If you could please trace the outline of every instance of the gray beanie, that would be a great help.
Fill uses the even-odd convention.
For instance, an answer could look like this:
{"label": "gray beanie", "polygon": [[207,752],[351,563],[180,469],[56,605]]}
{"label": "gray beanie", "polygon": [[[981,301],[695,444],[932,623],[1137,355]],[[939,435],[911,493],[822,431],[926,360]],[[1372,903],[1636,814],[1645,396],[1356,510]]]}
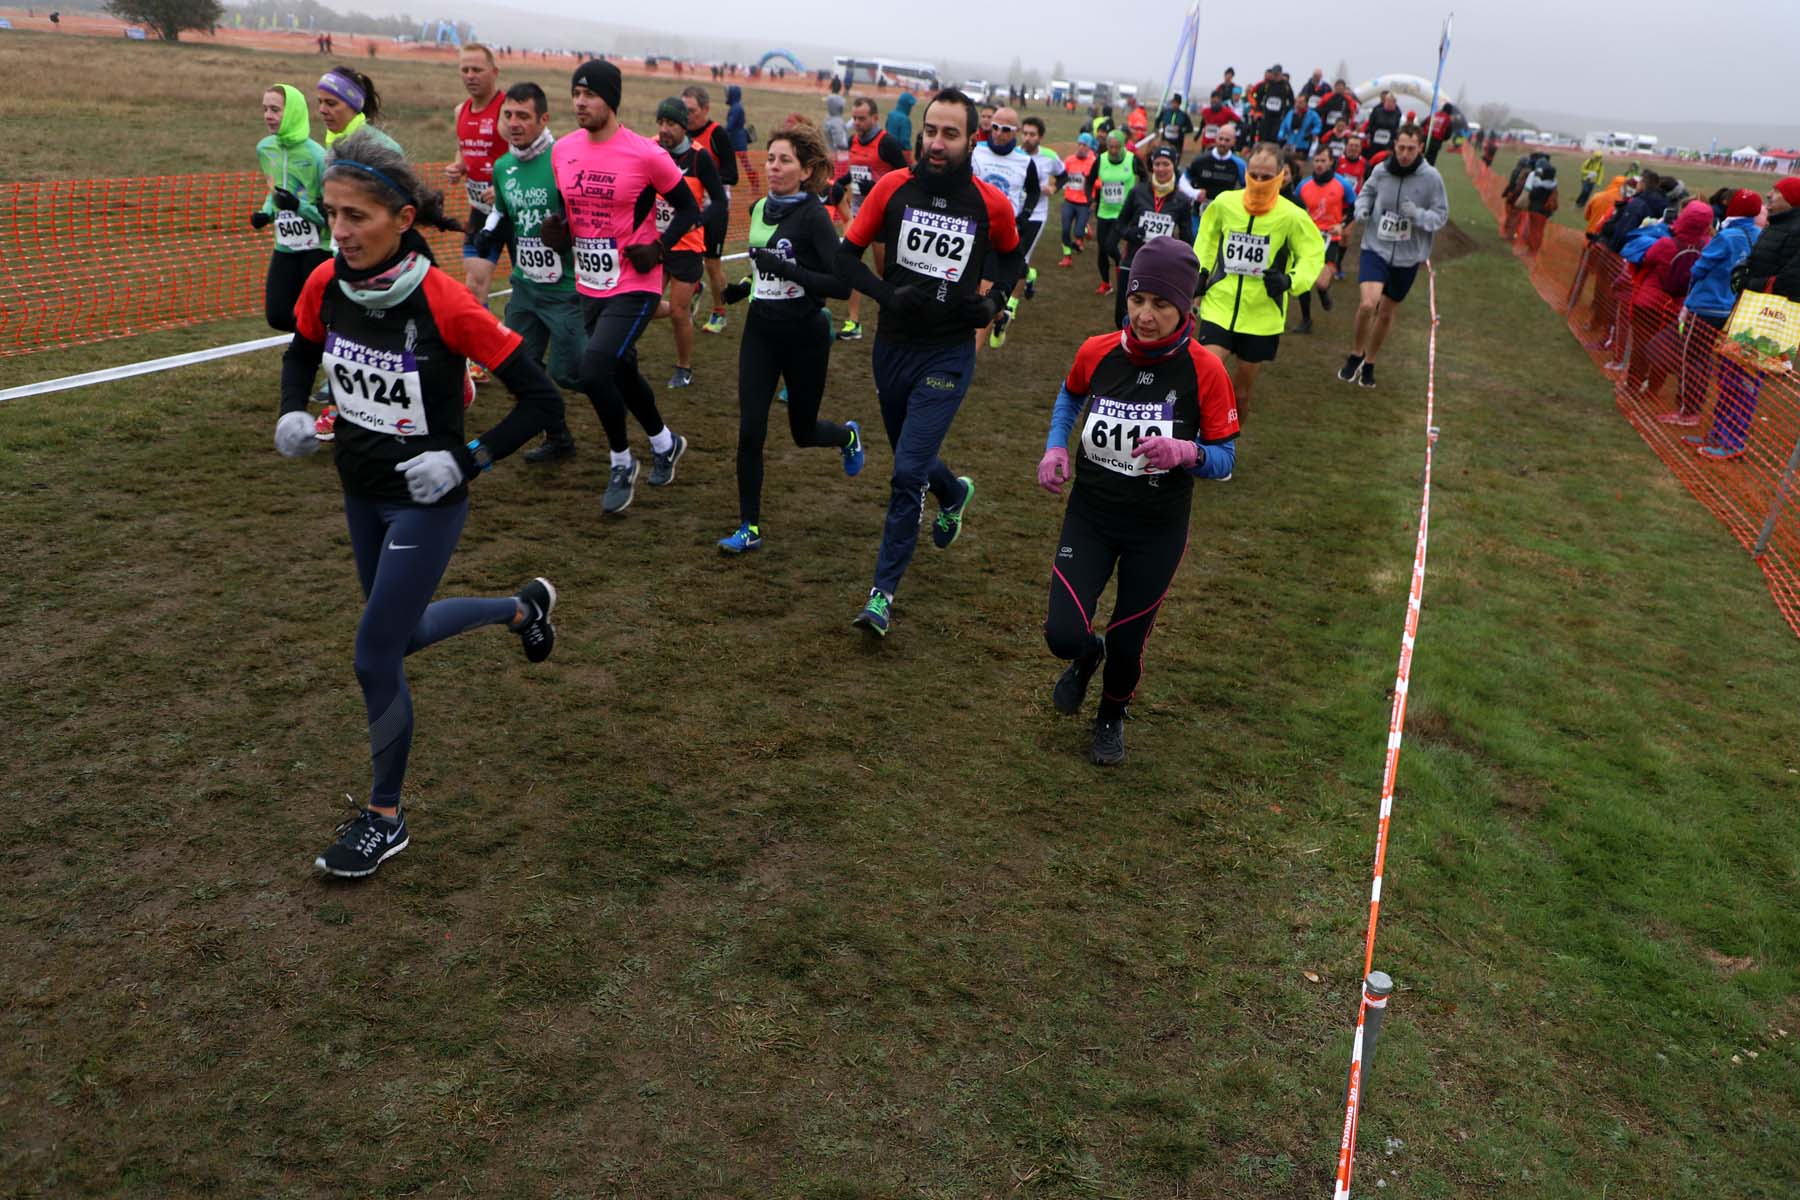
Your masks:
{"label": "gray beanie", "polygon": [[1191,307],[1198,283],[1199,265],[1194,251],[1186,242],[1174,237],[1158,237],[1144,244],[1136,253],[1130,266],[1127,294],[1145,291],[1162,298],[1183,311]]}

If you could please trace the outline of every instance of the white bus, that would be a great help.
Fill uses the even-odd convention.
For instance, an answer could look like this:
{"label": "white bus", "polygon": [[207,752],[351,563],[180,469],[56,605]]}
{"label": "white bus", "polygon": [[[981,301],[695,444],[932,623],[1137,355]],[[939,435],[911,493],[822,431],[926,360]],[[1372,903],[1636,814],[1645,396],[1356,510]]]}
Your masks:
{"label": "white bus", "polygon": [[1097,85],[1094,81],[1076,80],[1074,97],[1078,106],[1085,107],[1094,103]]}
{"label": "white bus", "polygon": [[879,58],[865,58],[849,56],[837,56],[834,60],[835,71],[844,81],[847,86],[859,84],[874,85],[879,82],[892,86],[921,90],[937,88],[938,72],[935,64]]}

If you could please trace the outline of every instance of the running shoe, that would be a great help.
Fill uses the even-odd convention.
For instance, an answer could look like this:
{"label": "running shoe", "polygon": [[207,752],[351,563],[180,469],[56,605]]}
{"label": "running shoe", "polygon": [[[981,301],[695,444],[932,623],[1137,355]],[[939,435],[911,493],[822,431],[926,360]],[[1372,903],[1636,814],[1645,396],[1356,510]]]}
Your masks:
{"label": "running shoe", "polygon": [[1035,298],[1038,273],[1036,267],[1028,268],[1024,292],[1024,298],[1030,300]]}
{"label": "running shoe", "polygon": [[339,825],[335,831],[335,842],[315,859],[315,867],[331,875],[346,878],[359,878],[372,875],[383,862],[406,849],[410,841],[402,808],[393,821],[368,809],[359,809],[356,814]]}
{"label": "running shoe", "polygon": [[853,625],[862,627],[866,632],[878,637],[885,637],[891,627],[891,598],[879,589],[871,587],[867,603],[853,620]]}
{"label": "running shoe", "polygon": [[559,433],[547,434],[542,444],[524,453],[522,457],[525,462],[535,464],[549,462],[572,456],[576,450],[576,444],[571,434],[565,429]]}
{"label": "running shoe", "polygon": [[1362,356],[1352,354],[1346,357],[1345,364],[1337,373],[1337,378],[1341,381],[1348,383],[1354,383],[1358,380],[1363,360]]}
{"label": "running shoe", "polygon": [[1110,295],[1113,291],[1113,287],[1111,283],[1102,281],[1096,288],[1095,295],[1102,296]]}
{"label": "running shoe", "polygon": [[1098,716],[1094,720],[1091,759],[1095,764],[1103,766],[1116,766],[1122,763],[1125,757],[1124,715],[1112,717]]}
{"label": "running shoe", "polygon": [[722,310],[714,309],[702,327],[705,332],[716,334],[723,334],[727,327],[727,320],[726,315]]}
{"label": "running shoe", "polygon": [[1332,311],[1334,304],[1329,290],[1317,291],[1318,299],[1323,311],[1329,312]]}
{"label": "running shoe", "polygon": [[1365,360],[1361,365],[1360,374],[1357,380],[1358,385],[1363,388],[1372,389],[1376,387],[1375,364]]}
{"label": "running shoe", "polygon": [[690,321],[697,321],[705,295],[706,289],[706,284],[702,281],[696,285],[690,301],[689,310]]}
{"label": "running shoe", "polygon": [[478,384],[489,383],[492,377],[488,370],[482,365],[478,363],[470,363],[470,377]]}
{"label": "running shoe", "polygon": [[1704,445],[1696,448],[1697,453],[1707,460],[1715,462],[1725,462],[1740,459],[1744,453],[1743,447],[1734,448],[1721,446]]}
{"label": "running shoe", "polygon": [[1005,306],[997,316],[993,324],[989,339],[989,347],[997,349],[1004,346],[1010,324],[1016,317],[1019,300],[1015,297],[1008,300]]}
{"label": "running shoe", "polygon": [[1685,413],[1678,410],[1657,414],[1656,420],[1665,424],[1683,427],[1696,427],[1702,423],[1702,418],[1696,413]]}
{"label": "running shoe", "polygon": [[1082,253],[1085,249],[1085,237],[1077,237],[1074,242],[1074,249],[1076,253]]}
{"label": "running shoe", "polygon": [[863,333],[860,323],[850,320],[846,320],[836,335],[837,340],[853,341],[862,339]]}
{"label": "running shoe", "polygon": [[718,541],[717,545],[724,554],[738,555],[759,549],[763,541],[759,526],[747,523],[741,525],[734,533]]}
{"label": "running shoe", "polygon": [[1601,369],[1606,372],[1613,373],[1621,372],[1625,369],[1627,364],[1625,360],[1621,359],[1604,363]]}
{"label": "running shoe", "polygon": [[630,506],[635,494],[635,487],[640,471],[640,465],[633,457],[628,466],[615,466],[611,469],[608,485],[602,499],[603,514],[621,514]]}
{"label": "running shoe", "polygon": [[654,453],[652,468],[648,482],[652,486],[658,487],[665,486],[673,481],[677,463],[689,445],[686,438],[671,431],[672,441],[669,450],[664,453]]}
{"label": "running shoe", "polygon": [[1091,657],[1074,659],[1061,674],[1054,687],[1052,696],[1053,704],[1057,711],[1065,715],[1075,715],[1079,710],[1084,700],[1091,678],[1102,664],[1105,654],[1105,644],[1103,639],[1096,635]]}
{"label": "running shoe", "polygon": [[1073,266],[1071,253],[1065,253],[1060,259],[1057,265],[1060,268],[1068,268]]}
{"label": "running shoe", "polygon": [[670,389],[684,388],[693,385],[693,372],[691,368],[678,366],[674,371],[667,385]]}
{"label": "running shoe", "polygon": [[859,474],[864,465],[866,456],[861,436],[859,423],[853,420],[846,422],[846,428],[851,432],[851,441],[841,449],[844,471],[847,476],[853,477]]}
{"label": "running shoe", "polygon": [[516,599],[525,616],[518,624],[509,626],[521,639],[524,654],[529,662],[538,663],[548,659],[555,645],[555,629],[549,617],[557,602],[557,594],[553,585],[546,578],[538,577],[525,584],[516,595]]}
{"label": "running shoe", "polygon": [[964,476],[957,479],[965,489],[962,500],[952,508],[940,508],[935,520],[932,532],[933,544],[940,549],[948,549],[960,535],[963,520],[975,494],[975,486],[971,477]]}
{"label": "running shoe", "polygon": [[1312,332],[1312,322],[1310,318],[1303,317],[1301,322],[1297,328],[1296,333],[1309,336]]}
{"label": "running shoe", "polygon": [[338,414],[338,410],[335,405],[327,405],[320,413],[314,423],[316,441],[325,442],[333,441],[335,437],[334,429]]}

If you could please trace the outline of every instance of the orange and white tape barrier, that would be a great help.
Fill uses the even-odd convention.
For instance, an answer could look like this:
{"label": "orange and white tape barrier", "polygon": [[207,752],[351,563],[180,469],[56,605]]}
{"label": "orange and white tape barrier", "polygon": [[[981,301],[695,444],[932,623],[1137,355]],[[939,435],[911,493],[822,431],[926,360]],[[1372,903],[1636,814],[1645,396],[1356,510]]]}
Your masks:
{"label": "orange and white tape barrier", "polygon": [[1380,796],[1379,817],[1359,1010],[1351,1057],[1345,1119],[1339,1148],[1334,1200],[1348,1200],[1354,1161],[1357,1126],[1362,1100],[1365,1033],[1372,1039],[1387,1001],[1385,977],[1370,987],[1390,824],[1414,649],[1422,602],[1428,539],[1433,449],[1439,433],[1435,423],[1435,367],[1438,315],[1435,299],[1435,272],[1427,259],[1430,324],[1427,355],[1426,438],[1421,509],[1412,575],[1388,731],[1385,766]]}

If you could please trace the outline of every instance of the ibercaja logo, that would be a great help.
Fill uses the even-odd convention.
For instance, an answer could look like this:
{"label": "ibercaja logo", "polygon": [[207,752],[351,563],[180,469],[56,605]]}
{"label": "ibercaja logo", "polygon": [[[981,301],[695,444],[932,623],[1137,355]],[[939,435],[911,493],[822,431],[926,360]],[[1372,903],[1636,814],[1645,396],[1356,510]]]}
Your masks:
{"label": "ibercaja logo", "polygon": [[401,436],[407,436],[415,432],[415,424],[410,418],[400,417],[394,423],[394,427],[395,433]]}

